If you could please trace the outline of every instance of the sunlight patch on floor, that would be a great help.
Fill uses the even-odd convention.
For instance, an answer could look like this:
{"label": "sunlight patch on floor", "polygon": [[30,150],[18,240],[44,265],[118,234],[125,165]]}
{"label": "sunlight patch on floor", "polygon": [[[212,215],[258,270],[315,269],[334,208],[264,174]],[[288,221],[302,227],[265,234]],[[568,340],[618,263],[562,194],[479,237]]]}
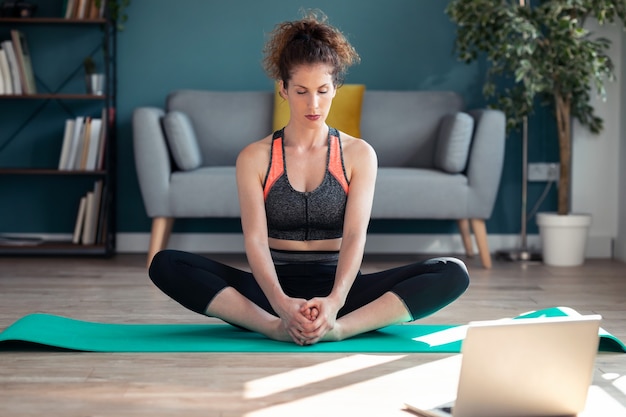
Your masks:
{"label": "sunlight patch on floor", "polygon": [[359,354],[307,367],[296,369],[286,372],[254,380],[246,383],[244,387],[244,398],[249,399],[266,397],[281,392],[301,387],[328,379],[337,377],[346,374],[397,360],[407,355],[388,355],[384,356],[364,355]]}
{"label": "sunlight patch on floor", "polygon": [[461,340],[465,338],[468,326],[458,326],[428,334],[411,339],[417,342],[425,343],[432,347],[439,346],[454,342]]}
{"label": "sunlight patch on floor", "polygon": [[[246,387],[248,398],[256,398],[263,392],[268,396],[272,393],[286,391],[298,385],[302,387],[286,394],[289,398],[275,398],[274,404],[246,413],[244,417],[266,417],[319,416],[319,410],[328,410],[331,403],[332,415],[365,415],[408,416],[404,403],[409,402],[427,410],[455,399],[462,356],[458,355],[392,372],[377,375],[374,369],[368,370],[365,377],[355,382],[354,374],[351,378],[346,374],[401,358],[394,357],[384,362],[384,357],[357,355],[348,358],[332,361],[312,367],[313,373],[306,367],[302,374],[298,370],[270,377],[252,381],[251,385]],[[589,389],[586,409],[577,417],[626,417],[626,409],[621,403],[602,387],[593,384]],[[611,381],[621,392],[625,392],[626,377],[613,374]],[[305,387],[305,383],[321,382],[328,388],[323,392]],[[268,382],[272,383],[267,387],[263,385]]]}
{"label": "sunlight patch on floor", "polygon": [[613,385],[619,390],[623,393],[626,394],[626,376],[622,376],[613,381]]}
{"label": "sunlight patch on floor", "polygon": [[[328,390],[322,393],[308,395],[305,391],[303,397],[249,412],[244,417],[268,417],[319,416],[320,410],[332,410],[332,415],[381,415],[388,416],[395,415],[406,416],[404,402],[412,400],[435,404],[444,403],[454,399],[460,366],[461,355],[454,356],[382,375],[368,378],[356,383],[341,385],[341,378],[332,377],[338,373],[336,369],[327,369]],[[324,380],[324,374],[317,377]],[[368,412],[363,414],[364,409]],[[338,365],[335,363],[330,367]]]}
{"label": "sunlight patch on floor", "polygon": [[619,402],[603,389],[595,385],[594,385],[589,388],[586,406],[584,411],[578,414],[578,417],[626,417],[626,409]]}

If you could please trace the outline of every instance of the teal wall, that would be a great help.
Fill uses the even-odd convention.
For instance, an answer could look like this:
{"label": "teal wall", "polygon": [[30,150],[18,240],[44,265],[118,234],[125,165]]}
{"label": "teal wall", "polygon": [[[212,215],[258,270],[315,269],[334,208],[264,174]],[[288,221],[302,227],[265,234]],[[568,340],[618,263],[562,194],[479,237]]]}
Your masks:
{"label": "teal wall", "polygon": [[[451,90],[462,94],[469,108],[486,105],[481,93],[485,62],[468,65],[458,62],[453,52],[455,28],[444,13],[446,2],[439,0],[345,0],[341,1],[245,0],[220,1],[208,0],[133,0],[128,10],[128,21],[118,37],[118,232],[146,232],[151,229],[140,195],[134,167],[131,128],[132,109],[142,106],[163,106],[166,94],[174,89],[189,88],[220,90],[270,90],[273,84],[265,75],[260,64],[265,36],[280,21],[298,18],[300,8],[319,8],[329,16],[331,22],[343,30],[361,55],[362,63],[350,70],[346,82],[366,84],[368,89]],[[512,133],[507,141],[505,166],[497,204],[487,226],[490,233],[518,233],[520,216],[521,146],[519,133]],[[371,232],[424,233],[456,233],[455,223],[446,221],[374,221],[371,226]],[[531,161],[554,160],[556,151],[538,139],[555,132],[549,111],[544,110],[534,118],[531,127]],[[177,221],[175,230],[181,232],[240,231],[238,220],[229,221],[206,219]],[[13,210],[3,203],[0,209],[0,230],[32,227],[29,216],[15,223],[7,223],[4,214]],[[63,216],[61,212],[35,224],[47,223],[45,232],[60,228],[54,219]],[[531,184],[529,206],[543,189],[543,184]],[[554,207],[554,197],[551,193],[542,209]],[[45,63],[38,61],[36,65],[45,73]],[[530,232],[537,231],[531,223]]]}

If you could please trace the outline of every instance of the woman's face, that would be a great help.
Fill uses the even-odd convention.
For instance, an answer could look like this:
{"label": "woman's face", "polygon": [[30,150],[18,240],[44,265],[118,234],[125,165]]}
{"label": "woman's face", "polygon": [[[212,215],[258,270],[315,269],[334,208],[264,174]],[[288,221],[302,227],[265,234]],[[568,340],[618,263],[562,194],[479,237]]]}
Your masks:
{"label": "woman's face", "polygon": [[333,83],[332,66],[324,64],[312,64],[308,65],[299,65],[292,72],[286,90],[281,81],[281,90],[283,97],[287,99],[290,109],[290,122],[310,128],[317,128],[324,125],[334,97],[337,92]]}

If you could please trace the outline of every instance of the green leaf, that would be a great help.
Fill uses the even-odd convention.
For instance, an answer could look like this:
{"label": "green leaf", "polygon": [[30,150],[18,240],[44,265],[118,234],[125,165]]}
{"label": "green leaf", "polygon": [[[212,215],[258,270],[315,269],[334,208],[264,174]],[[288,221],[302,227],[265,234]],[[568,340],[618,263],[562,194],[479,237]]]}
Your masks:
{"label": "green leaf", "polygon": [[[606,96],[606,82],[615,79],[613,63],[607,53],[611,43],[607,38],[595,37],[583,26],[586,18],[595,18],[601,24],[618,20],[626,24],[626,0],[533,0],[532,7],[521,7],[516,0],[451,0],[444,11],[457,26],[455,49],[460,60],[469,63],[484,56],[489,64],[483,88],[483,95],[490,100],[489,106],[501,109],[506,115],[507,130],[518,129],[524,116],[532,115],[535,102],[555,106],[555,96],[570,98],[570,114],[594,133],[599,133],[603,127],[603,122],[590,104],[592,87],[601,98]],[[510,88],[496,88],[495,77],[503,77],[514,85]]]}

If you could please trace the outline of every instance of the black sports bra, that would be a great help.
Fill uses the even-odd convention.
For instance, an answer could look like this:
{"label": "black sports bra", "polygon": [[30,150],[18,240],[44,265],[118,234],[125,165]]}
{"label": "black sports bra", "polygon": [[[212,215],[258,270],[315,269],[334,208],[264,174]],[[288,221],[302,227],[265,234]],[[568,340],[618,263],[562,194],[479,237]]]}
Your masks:
{"label": "black sports bra", "polygon": [[343,224],[349,184],[345,170],[339,131],[330,127],[328,139],[328,150],[326,171],[322,183],[314,190],[310,192],[301,192],[294,189],[289,182],[286,168],[283,138],[284,134],[282,129],[274,133],[271,148],[269,168],[263,185],[264,189],[265,205],[269,237],[278,239],[304,241],[341,238],[343,230]]}

